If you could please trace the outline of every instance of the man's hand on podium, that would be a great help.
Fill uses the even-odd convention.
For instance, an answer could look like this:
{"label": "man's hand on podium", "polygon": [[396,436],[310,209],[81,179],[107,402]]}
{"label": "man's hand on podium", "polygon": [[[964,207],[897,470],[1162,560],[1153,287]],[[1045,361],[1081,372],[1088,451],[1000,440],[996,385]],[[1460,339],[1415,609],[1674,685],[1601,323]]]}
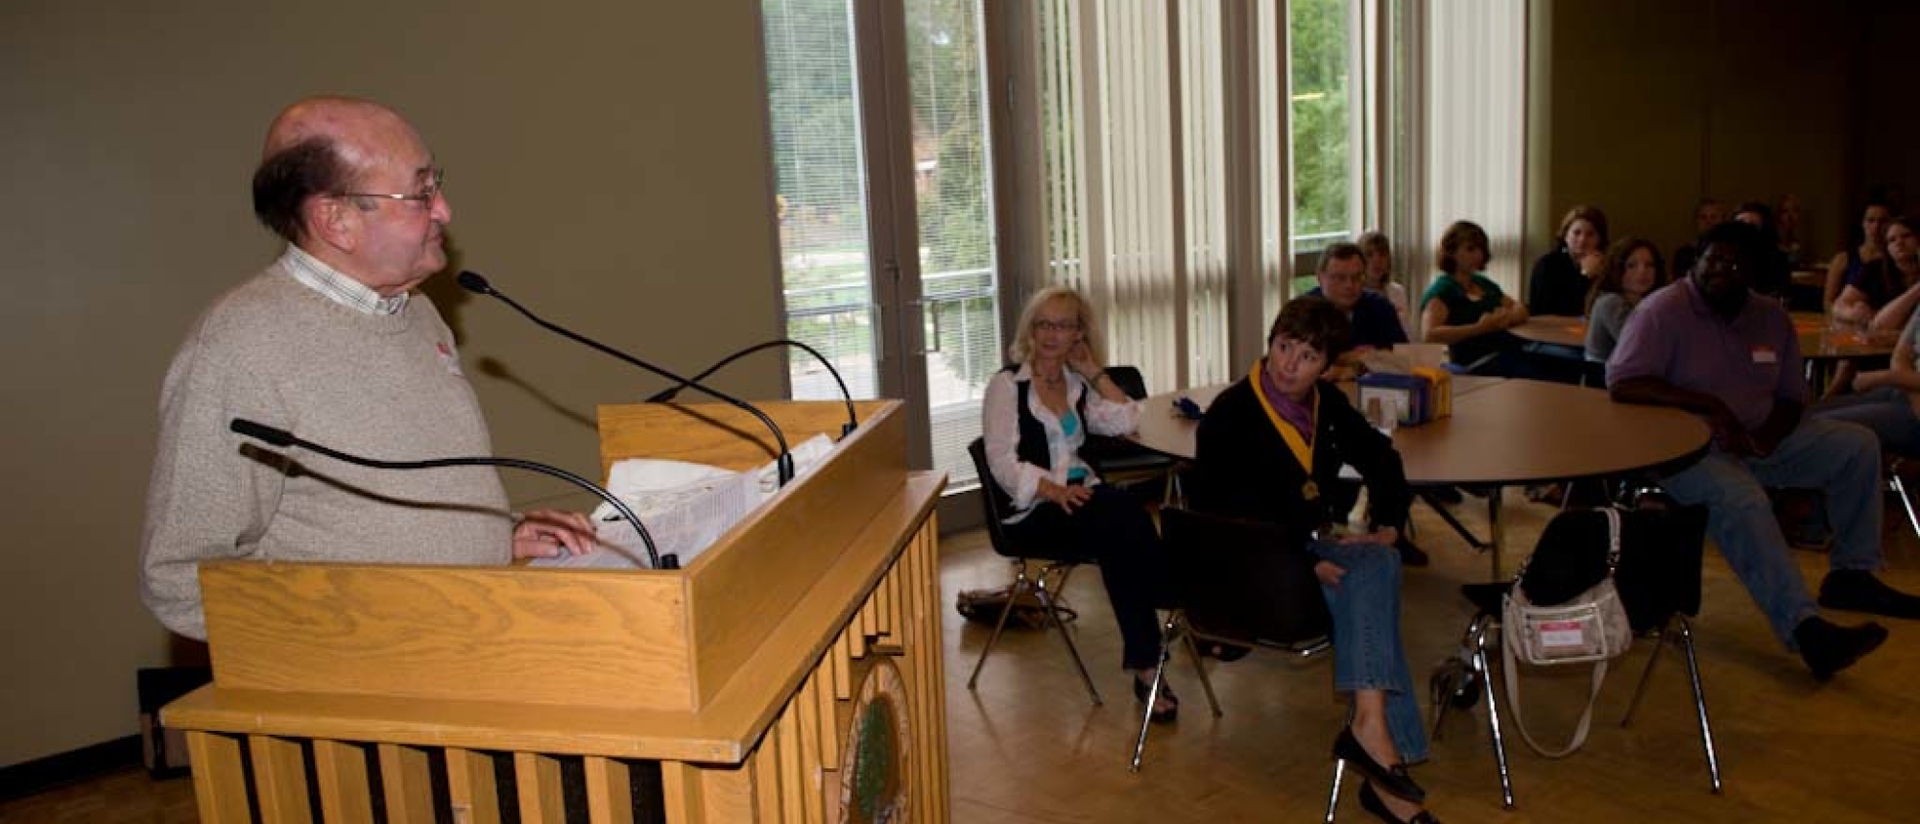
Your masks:
{"label": "man's hand on podium", "polygon": [[539,558],[556,557],[563,554],[580,555],[593,551],[597,544],[594,527],[589,517],[582,513],[559,510],[538,510],[525,513],[513,532],[513,557],[518,558]]}

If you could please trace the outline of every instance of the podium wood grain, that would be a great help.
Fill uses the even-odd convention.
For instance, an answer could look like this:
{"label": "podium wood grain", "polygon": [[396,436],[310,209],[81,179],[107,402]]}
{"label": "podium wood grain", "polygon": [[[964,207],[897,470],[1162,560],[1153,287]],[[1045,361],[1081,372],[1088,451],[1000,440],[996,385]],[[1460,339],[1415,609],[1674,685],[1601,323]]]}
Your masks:
{"label": "podium wood grain", "polygon": [[[631,758],[658,762],[670,821],[836,821],[853,699],[865,674],[884,658],[902,675],[911,752],[899,753],[913,821],[942,822],[948,814],[934,507],[945,477],[907,470],[904,419],[896,402],[859,403],[862,424],[813,471],[779,491],[682,570],[595,570],[225,562],[204,564],[202,580],[216,681],[164,709],[165,723],[185,730],[210,767],[195,787],[208,820],[302,820],[305,767],[280,741],[313,740],[320,796],[336,809],[359,810],[371,765],[353,760],[358,744],[375,743],[389,816],[401,821],[432,818],[426,753],[444,750],[452,811],[467,821],[495,821],[506,804],[530,821],[556,820],[563,813],[558,756],[583,756],[591,819],[625,821]],[[766,462],[772,448],[758,421],[732,407],[654,405],[602,408],[603,462],[638,453],[743,468]],[[818,433],[838,435],[846,413],[841,404],[766,403],[794,444]],[[497,797],[492,774],[493,752],[512,754],[518,797]],[[252,810],[235,736],[252,736],[257,808]]]}

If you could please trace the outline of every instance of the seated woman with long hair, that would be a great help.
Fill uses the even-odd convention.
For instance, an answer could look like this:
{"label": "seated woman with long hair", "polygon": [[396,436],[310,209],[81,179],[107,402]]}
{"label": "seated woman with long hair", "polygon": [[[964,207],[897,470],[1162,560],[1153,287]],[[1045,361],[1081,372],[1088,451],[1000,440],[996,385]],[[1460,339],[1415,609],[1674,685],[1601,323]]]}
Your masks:
{"label": "seated woman with long hair", "polygon": [[[1374,429],[1338,388],[1319,379],[1346,345],[1350,330],[1344,314],[1322,299],[1302,297],[1285,304],[1271,328],[1266,356],[1246,376],[1218,395],[1197,428],[1196,459],[1200,482],[1192,490],[1196,510],[1275,523],[1318,560],[1313,568],[1332,619],[1336,690],[1350,695],[1349,723],[1335,740],[1334,754],[1360,770],[1367,780],[1361,794],[1364,807],[1386,821],[1430,822],[1433,818],[1419,807],[1426,793],[1404,771],[1404,764],[1427,758],[1427,740],[1400,637],[1401,583],[1397,525],[1405,522],[1411,498],[1400,457],[1387,436]],[[1346,513],[1332,512],[1323,490],[1334,487],[1343,464],[1359,472],[1368,492],[1370,524],[1365,532],[1335,537],[1324,526],[1346,521]]]}
{"label": "seated woman with long hair", "polygon": [[1434,256],[1439,272],[1420,300],[1425,342],[1448,344],[1452,362],[1481,374],[1510,375],[1517,368],[1521,341],[1508,330],[1526,321],[1529,311],[1504,293],[1497,284],[1480,272],[1490,259],[1488,236],[1483,228],[1469,221],[1456,221],[1444,232]]}
{"label": "seated woman with long hair", "polygon": [[1608,250],[1603,274],[1593,283],[1593,290],[1587,299],[1587,325],[1585,353],[1587,360],[1605,363],[1615,347],[1628,316],[1644,297],[1668,282],[1659,250],[1650,240],[1628,237],[1617,242]]}
{"label": "seated woman with long hair", "polygon": [[[1164,559],[1157,531],[1141,503],[1103,484],[1079,453],[1088,433],[1122,436],[1136,430],[1139,409],[1101,368],[1101,334],[1092,308],[1076,291],[1058,286],[1041,290],[1027,303],[1008,353],[1012,364],[989,380],[982,402],[982,428],[990,480],[1011,497],[1014,513],[1005,519],[1004,532],[1022,544],[1057,547],[1077,557],[1096,558],[1123,642],[1122,665],[1135,673],[1134,695],[1144,702],[1158,661],[1160,636],[1155,597]],[[1177,715],[1178,699],[1163,686],[1151,714],[1156,722],[1171,722]]]}
{"label": "seated woman with long hair", "polygon": [[1577,316],[1581,313],[1593,283],[1604,271],[1604,254],[1608,241],[1608,225],[1606,216],[1598,207],[1577,204],[1566,213],[1559,225],[1558,236],[1562,244],[1560,248],[1547,252],[1537,260],[1530,274],[1527,308],[1530,315]]}

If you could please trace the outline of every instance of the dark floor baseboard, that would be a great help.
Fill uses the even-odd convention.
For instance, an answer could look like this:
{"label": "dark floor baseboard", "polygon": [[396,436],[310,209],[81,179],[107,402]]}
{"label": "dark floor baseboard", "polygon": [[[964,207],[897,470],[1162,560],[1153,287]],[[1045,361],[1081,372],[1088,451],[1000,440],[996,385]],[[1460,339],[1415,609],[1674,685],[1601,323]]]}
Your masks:
{"label": "dark floor baseboard", "polygon": [[35,794],[58,786],[94,777],[101,774],[141,764],[141,736],[132,735],[6,767],[0,769],[0,802]]}

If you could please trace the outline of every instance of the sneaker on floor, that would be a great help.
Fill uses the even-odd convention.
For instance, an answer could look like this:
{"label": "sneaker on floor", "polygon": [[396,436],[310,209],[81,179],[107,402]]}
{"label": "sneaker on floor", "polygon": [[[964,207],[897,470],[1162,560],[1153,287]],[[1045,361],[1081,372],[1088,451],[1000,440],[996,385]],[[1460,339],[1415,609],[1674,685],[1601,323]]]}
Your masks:
{"label": "sneaker on floor", "polygon": [[1793,631],[1801,656],[1817,680],[1824,681],[1855,663],[1881,645],[1889,635],[1883,626],[1870,622],[1856,627],[1843,627],[1818,616],[1813,616],[1802,621]]}
{"label": "sneaker on floor", "polygon": [[1821,585],[1818,603],[1825,609],[1854,611],[1889,617],[1908,619],[1920,619],[1920,597],[1900,592],[1887,585],[1870,572],[1862,570],[1832,570],[1826,577]]}
{"label": "sneaker on floor", "polygon": [[1396,541],[1394,545],[1400,555],[1403,566],[1410,567],[1427,567],[1431,563],[1429,554],[1410,541],[1406,536],[1402,535]]}

